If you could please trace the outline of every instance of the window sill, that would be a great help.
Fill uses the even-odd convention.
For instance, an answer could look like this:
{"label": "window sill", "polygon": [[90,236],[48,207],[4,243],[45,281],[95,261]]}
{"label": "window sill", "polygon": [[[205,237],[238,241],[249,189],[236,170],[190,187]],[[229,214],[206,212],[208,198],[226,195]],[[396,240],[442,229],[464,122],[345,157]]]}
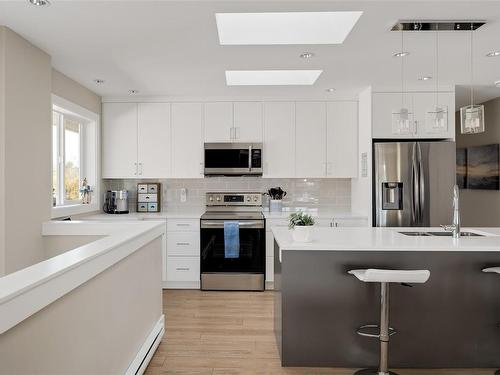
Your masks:
{"label": "window sill", "polygon": [[96,202],[91,204],[78,204],[63,206],[57,206],[51,208],[51,219],[64,217],[66,216],[75,215],[93,212],[99,210],[99,206]]}

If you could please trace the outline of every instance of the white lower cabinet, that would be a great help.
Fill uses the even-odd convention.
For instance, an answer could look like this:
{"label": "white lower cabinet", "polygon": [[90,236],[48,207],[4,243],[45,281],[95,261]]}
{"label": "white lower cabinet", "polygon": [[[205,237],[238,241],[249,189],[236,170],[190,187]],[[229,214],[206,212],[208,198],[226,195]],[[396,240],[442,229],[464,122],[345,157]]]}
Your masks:
{"label": "white lower cabinet", "polygon": [[166,251],[167,255],[166,264],[166,288],[177,289],[198,289],[200,286],[200,238],[199,219],[167,219],[167,230]]}
{"label": "white lower cabinet", "polygon": [[193,288],[199,288],[200,268],[200,257],[189,257],[167,256],[167,287],[178,288],[187,288],[191,283],[198,282],[198,286]]}

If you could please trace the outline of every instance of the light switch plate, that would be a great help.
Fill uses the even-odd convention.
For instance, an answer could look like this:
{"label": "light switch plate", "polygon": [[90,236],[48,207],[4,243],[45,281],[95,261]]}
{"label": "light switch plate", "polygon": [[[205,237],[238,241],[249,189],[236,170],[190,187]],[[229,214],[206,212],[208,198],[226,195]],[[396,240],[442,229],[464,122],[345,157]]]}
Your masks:
{"label": "light switch plate", "polygon": [[184,203],[187,201],[187,190],[186,188],[182,188],[181,190],[180,188],[180,200],[183,204]]}

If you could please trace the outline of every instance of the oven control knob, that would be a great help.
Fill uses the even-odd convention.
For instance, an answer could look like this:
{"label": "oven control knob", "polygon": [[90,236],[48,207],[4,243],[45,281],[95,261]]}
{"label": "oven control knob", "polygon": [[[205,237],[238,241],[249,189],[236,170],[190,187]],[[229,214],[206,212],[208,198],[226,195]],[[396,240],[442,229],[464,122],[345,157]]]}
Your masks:
{"label": "oven control knob", "polygon": [[221,201],[221,200],[220,196],[217,196],[216,198],[217,202]]}
{"label": "oven control knob", "polygon": [[253,202],[257,202],[258,200],[258,196],[254,196],[253,200],[255,201]]}
{"label": "oven control knob", "polygon": [[246,199],[248,203],[249,202],[251,201],[251,197],[249,196],[248,195]]}
{"label": "oven control knob", "polygon": [[213,196],[209,196],[209,201],[212,202],[213,202],[214,199]]}

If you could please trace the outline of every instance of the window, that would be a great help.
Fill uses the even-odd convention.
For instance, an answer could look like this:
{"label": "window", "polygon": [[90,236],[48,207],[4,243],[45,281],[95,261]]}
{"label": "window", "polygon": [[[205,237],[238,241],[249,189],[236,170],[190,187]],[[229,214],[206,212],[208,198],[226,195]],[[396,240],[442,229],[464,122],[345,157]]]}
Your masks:
{"label": "window", "polygon": [[[98,205],[98,152],[98,115],[56,96],[53,96],[52,125],[52,165],[53,217],[65,216],[71,214],[96,210]],[[82,204],[82,197],[80,191],[84,178],[92,190],[90,204]]]}

